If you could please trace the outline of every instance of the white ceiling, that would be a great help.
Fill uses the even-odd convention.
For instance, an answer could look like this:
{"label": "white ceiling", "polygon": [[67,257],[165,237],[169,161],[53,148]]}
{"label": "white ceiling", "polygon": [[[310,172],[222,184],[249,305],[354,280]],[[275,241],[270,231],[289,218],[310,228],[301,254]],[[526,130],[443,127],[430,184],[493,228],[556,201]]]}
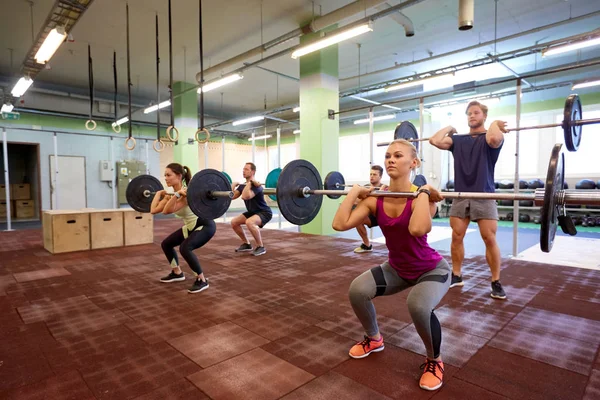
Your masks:
{"label": "white ceiling", "polygon": [[[415,37],[405,37],[403,27],[390,18],[377,19],[374,24],[374,31],[339,45],[340,91],[359,87],[358,75],[444,53],[457,52],[453,55],[431,61],[426,61],[395,69],[382,74],[363,76],[360,80],[360,87],[484,57],[489,52],[501,53],[597,29],[600,25],[600,15],[522,37],[462,53],[457,51],[463,48],[585,14],[600,11],[600,1],[580,0],[498,0],[497,27],[494,12],[495,0],[476,1],[474,30],[457,31],[458,0],[427,0],[402,11],[414,22]],[[95,0],[72,31],[75,42],[63,44],[51,61],[51,69],[42,71],[35,81],[67,89],[79,88],[84,94],[88,87],[87,64],[87,45],[91,44],[96,91],[109,93],[113,91],[112,54],[115,49],[118,56],[119,92],[126,94],[125,0]],[[302,0],[203,0],[203,18],[205,69],[262,44],[289,32],[310,21],[313,15],[313,2]],[[139,102],[147,104],[154,100],[156,87],[155,67],[154,18],[158,12],[160,28],[161,75],[160,84],[163,100],[168,96],[168,37],[167,0],[129,0],[130,22],[132,93]],[[266,109],[272,109],[282,105],[292,105],[298,102],[298,82],[255,68],[246,71],[242,81],[206,94],[205,100],[208,114],[238,117]],[[0,18],[0,75],[13,81],[17,78],[20,66],[32,43],[32,32],[29,0],[13,0],[4,6]],[[174,81],[184,80],[195,83],[195,75],[199,70],[198,27],[198,0],[173,0],[173,47]],[[584,58],[600,57],[598,48],[550,60],[530,56],[512,60],[508,64],[520,74]],[[265,63],[262,67],[297,78],[299,74],[299,62],[288,55]],[[36,36],[55,0],[33,0],[33,31]],[[352,2],[348,0],[316,0],[315,13],[325,14]],[[273,49],[277,51],[298,43],[296,39]],[[341,22],[340,27],[365,15]],[[227,72],[243,65],[239,64],[221,72]],[[389,0],[388,4],[399,4],[400,0]],[[358,63],[358,43],[360,43],[360,67]],[[223,92],[223,107],[221,111],[221,92]]]}

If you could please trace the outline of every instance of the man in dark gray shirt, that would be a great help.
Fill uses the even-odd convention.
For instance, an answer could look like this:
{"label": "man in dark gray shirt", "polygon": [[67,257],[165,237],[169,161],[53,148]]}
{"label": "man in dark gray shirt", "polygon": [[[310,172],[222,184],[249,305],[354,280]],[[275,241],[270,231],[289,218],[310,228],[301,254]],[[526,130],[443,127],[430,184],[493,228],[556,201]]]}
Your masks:
{"label": "man in dark gray shirt", "polygon": [[[454,135],[457,131],[451,126],[442,129],[429,139],[429,143],[440,149],[452,151],[454,158],[454,191],[459,192],[484,192],[491,193],[495,192],[494,179],[494,168],[504,141],[505,121],[495,121],[491,124],[490,129],[486,131],[484,124],[487,117],[488,107],[476,101],[472,101],[467,106],[466,113],[470,130],[467,135]],[[450,288],[464,285],[461,273],[462,262],[464,258],[464,246],[463,241],[466,231],[471,220],[477,222],[481,236],[486,246],[486,258],[492,274],[491,297],[498,299],[506,299],[506,295],[500,282],[500,251],[496,239],[498,214],[495,200],[483,200],[459,199],[453,201],[450,212],[450,223],[452,230],[452,238],[451,251],[453,272]]]}
{"label": "man in dark gray shirt", "polygon": [[[272,219],[272,211],[265,201],[262,187],[260,183],[256,181],[254,177],[256,170],[255,164],[251,163],[246,163],[243,169],[243,175],[246,182],[242,184],[235,182],[232,185],[232,190],[234,194],[233,200],[241,196],[244,201],[247,211],[232,219],[231,224],[233,229],[243,242],[236,250],[236,252],[247,252],[252,251],[254,256],[258,256],[267,253],[263,244],[259,228],[261,228]],[[245,224],[255,240],[256,244],[254,250],[247,239],[242,227]]]}

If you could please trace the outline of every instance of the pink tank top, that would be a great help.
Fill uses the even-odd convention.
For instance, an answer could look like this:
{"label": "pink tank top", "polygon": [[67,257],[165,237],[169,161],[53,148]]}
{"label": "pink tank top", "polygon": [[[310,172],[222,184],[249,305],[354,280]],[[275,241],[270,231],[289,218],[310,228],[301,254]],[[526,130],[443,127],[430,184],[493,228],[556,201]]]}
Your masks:
{"label": "pink tank top", "polygon": [[411,280],[416,279],[423,274],[434,269],[438,263],[442,260],[442,256],[429,246],[427,242],[427,235],[420,237],[415,237],[411,235],[408,228],[412,212],[411,208],[413,199],[408,199],[402,214],[398,217],[392,218],[387,215],[384,210],[384,197],[377,197],[376,213],[377,221],[386,239],[386,245],[389,251],[389,263],[398,273],[400,277]]}

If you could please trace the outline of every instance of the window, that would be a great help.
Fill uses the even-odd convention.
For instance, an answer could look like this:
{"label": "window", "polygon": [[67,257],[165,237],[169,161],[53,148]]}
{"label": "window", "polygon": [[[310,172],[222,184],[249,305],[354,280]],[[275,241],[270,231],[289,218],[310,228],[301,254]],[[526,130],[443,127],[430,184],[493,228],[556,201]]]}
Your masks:
{"label": "window", "polygon": [[[529,130],[520,132],[519,139],[520,144],[519,163],[519,175],[528,176],[536,176],[540,174],[539,169],[539,153],[540,143],[539,130]],[[516,132],[509,132],[505,137],[504,143],[497,162],[495,170],[495,179],[514,179],[515,169]],[[520,126],[528,126],[539,125],[540,121],[539,117],[521,117]],[[507,127],[516,127],[516,121],[515,116],[494,118],[494,120],[502,120],[507,122]]]}
{"label": "window", "polygon": [[[585,125],[583,128],[583,134],[580,146],[577,152],[569,152],[564,145],[563,150],[565,157],[565,175],[578,177],[597,176],[600,172],[600,163],[598,163],[598,148],[600,148],[600,125]],[[583,119],[589,119],[600,118],[600,110],[589,110],[583,109]],[[564,143],[564,134],[562,126],[555,128],[556,134],[556,143]],[[558,123],[562,123],[563,119],[563,114],[559,113],[554,120]]]}

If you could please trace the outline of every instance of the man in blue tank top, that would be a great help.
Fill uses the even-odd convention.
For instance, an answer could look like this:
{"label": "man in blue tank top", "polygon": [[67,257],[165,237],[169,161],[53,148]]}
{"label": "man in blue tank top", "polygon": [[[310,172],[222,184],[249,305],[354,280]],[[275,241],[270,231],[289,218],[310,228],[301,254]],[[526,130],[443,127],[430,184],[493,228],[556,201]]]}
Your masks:
{"label": "man in blue tank top", "polygon": [[[504,141],[505,122],[501,121],[495,121],[490,125],[490,129],[486,131],[484,124],[487,117],[488,107],[476,101],[472,101],[467,106],[466,113],[470,130],[468,135],[454,135],[457,131],[451,126],[442,129],[429,139],[429,143],[438,148],[452,152],[454,157],[454,174],[455,192],[482,192],[491,193],[495,192],[494,179],[494,168]],[[461,269],[464,256],[464,246],[463,241],[466,231],[471,220],[477,222],[481,236],[486,246],[486,258],[492,274],[491,297],[498,299],[506,299],[506,295],[500,282],[500,252],[496,239],[498,214],[496,200],[481,200],[459,199],[453,201],[450,212],[450,224],[453,232],[452,237],[451,251],[453,272],[450,288],[464,285],[461,273]]]}

